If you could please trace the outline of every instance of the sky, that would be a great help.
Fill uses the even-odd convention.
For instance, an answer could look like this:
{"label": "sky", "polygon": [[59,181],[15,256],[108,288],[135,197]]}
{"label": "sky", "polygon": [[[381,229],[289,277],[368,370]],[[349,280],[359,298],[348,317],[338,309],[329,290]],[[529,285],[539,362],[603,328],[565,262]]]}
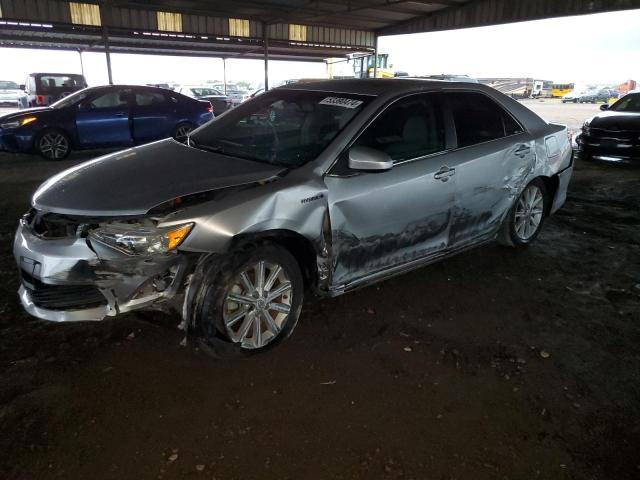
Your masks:
{"label": "sky", "polygon": [[559,18],[469,29],[432,33],[382,37],[379,41],[379,51],[390,53],[390,61],[395,69],[408,71],[412,74],[466,74],[473,77],[533,77],[558,83],[621,83],[629,79],[640,80],[640,10]]}
{"label": "sky", "polygon": [[[640,10],[544,20],[453,31],[383,37],[379,41],[379,52],[388,54],[394,70],[405,71],[412,75],[441,74],[464,74],[474,77],[532,77],[562,83],[618,84],[630,79],[640,80]],[[113,82],[138,84],[169,82],[196,84],[209,80],[223,80],[222,59],[146,55],[112,54]],[[0,48],[0,79],[23,83],[27,73],[38,71],[73,73],[81,73],[80,60],[78,52]],[[323,78],[327,75],[325,63],[271,61],[269,71],[271,85],[277,85],[290,78]],[[229,59],[227,63],[227,81],[247,81],[257,87],[263,83],[263,60],[245,60]],[[105,54],[88,52],[82,55],[88,85],[107,84]],[[352,70],[350,65],[344,65],[345,74]]]}

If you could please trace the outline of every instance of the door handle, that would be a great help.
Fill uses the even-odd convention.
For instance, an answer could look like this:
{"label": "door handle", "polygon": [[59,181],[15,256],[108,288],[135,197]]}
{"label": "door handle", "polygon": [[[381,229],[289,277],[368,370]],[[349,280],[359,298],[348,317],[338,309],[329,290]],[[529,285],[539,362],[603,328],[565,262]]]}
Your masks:
{"label": "door handle", "polygon": [[454,168],[450,168],[446,166],[442,166],[439,171],[434,174],[434,178],[440,180],[444,182],[448,181],[449,177],[455,175],[455,170]]}
{"label": "door handle", "polygon": [[127,113],[125,112],[118,112],[114,114],[114,115],[118,117],[122,117],[127,116]]}
{"label": "door handle", "polygon": [[531,149],[532,148],[527,145],[521,145],[514,151],[515,155],[524,158],[524,156],[530,153]]}

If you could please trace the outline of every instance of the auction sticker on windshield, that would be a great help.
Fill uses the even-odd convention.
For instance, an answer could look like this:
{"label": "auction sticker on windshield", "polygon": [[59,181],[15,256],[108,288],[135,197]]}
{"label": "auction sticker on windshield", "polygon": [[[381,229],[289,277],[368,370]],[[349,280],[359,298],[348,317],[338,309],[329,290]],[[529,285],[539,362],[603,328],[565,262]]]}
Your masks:
{"label": "auction sticker on windshield", "polygon": [[363,102],[359,100],[352,99],[339,97],[327,97],[322,100],[318,104],[325,105],[337,106],[345,108],[354,109],[360,106]]}

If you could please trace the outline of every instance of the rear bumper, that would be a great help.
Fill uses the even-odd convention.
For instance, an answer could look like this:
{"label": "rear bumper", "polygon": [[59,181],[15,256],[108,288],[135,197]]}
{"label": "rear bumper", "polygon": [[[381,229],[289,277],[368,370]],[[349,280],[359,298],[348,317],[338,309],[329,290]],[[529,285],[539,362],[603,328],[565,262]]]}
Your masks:
{"label": "rear bumper", "polygon": [[557,174],[558,180],[559,181],[557,190],[550,209],[550,214],[554,213],[562,207],[566,201],[567,196],[568,186],[570,182],[573,170],[573,157],[569,166]]}

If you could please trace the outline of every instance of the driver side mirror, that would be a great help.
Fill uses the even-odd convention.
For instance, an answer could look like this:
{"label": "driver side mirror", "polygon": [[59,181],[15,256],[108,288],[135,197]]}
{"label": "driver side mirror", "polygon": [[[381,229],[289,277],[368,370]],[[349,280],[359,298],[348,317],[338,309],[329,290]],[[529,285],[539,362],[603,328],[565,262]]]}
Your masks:
{"label": "driver side mirror", "polygon": [[393,161],[389,155],[384,152],[369,147],[361,146],[354,146],[349,150],[348,155],[349,156],[348,163],[350,169],[368,171],[383,171],[390,170],[393,166]]}
{"label": "driver side mirror", "polygon": [[24,84],[20,84],[19,87],[20,90],[25,91],[26,89],[26,85]]}
{"label": "driver side mirror", "polygon": [[600,110],[604,111],[609,109],[609,104],[605,104],[607,103],[600,105]]}

